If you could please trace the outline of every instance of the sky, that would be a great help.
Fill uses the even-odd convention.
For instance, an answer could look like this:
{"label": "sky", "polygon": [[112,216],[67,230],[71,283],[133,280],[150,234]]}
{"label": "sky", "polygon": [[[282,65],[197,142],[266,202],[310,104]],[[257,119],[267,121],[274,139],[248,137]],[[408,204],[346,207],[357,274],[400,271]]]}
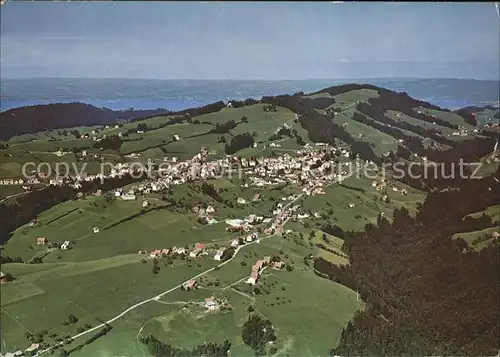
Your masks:
{"label": "sky", "polygon": [[0,73],[3,78],[36,77],[97,78],[214,79],[270,79],[365,78],[407,77],[499,79],[500,19],[493,3],[374,3],[304,2],[84,2],[24,2],[9,0],[1,6]]}

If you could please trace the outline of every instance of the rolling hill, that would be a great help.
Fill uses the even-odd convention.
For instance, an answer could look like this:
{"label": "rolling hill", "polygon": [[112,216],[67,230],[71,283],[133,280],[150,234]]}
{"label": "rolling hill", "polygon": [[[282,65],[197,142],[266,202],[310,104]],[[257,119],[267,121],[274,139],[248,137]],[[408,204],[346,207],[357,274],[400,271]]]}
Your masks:
{"label": "rolling hill", "polygon": [[[2,269],[11,279],[2,286],[2,354],[38,343],[49,355],[151,355],[160,348],[186,352],[195,347],[231,343],[231,355],[252,356],[256,354],[242,338],[242,329],[249,317],[259,315],[269,320],[277,337],[269,349],[274,354],[329,355],[492,355],[498,343],[498,244],[499,156],[493,152],[498,126],[493,125],[496,107],[470,108],[455,112],[375,85],[351,84],[332,87],[311,93],[265,96],[258,100],[220,102],[174,113],[143,115],[116,126],[105,123],[122,114],[82,107],[81,113],[95,113],[104,123],[92,124],[84,114],[77,116],[78,126],[60,130],[37,130],[8,138],[1,146],[0,180],[23,178],[24,163],[48,163],[51,169],[64,162],[82,167],[90,174],[100,173],[102,163],[175,162],[191,159],[205,147],[208,161],[234,156],[242,158],[268,158],[299,157],[306,146],[321,153],[308,168],[330,162],[346,165],[355,163],[400,164],[428,161],[445,164],[436,177],[396,177],[393,171],[388,172],[383,185],[379,187],[381,172],[370,178],[338,173],[345,178],[325,182],[322,195],[306,195],[308,180],[259,187],[248,184],[249,170],[242,177],[226,176],[201,182],[190,180],[155,191],[138,187],[152,184],[155,179],[127,176],[83,182],[80,187],[53,184],[39,172],[40,190],[25,194],[21,185],[3,185],[0,229]],[[257,244],[239,245],[244,235],[226,230],[225,220],[251,216],[274,217],[280,205],[296,205],[301,215],[285,221],[283,234],[265,234],[265,223],[252,226],[260,235]],[[446,176],[460,159],[485,163],[479,180]],[[286,269],[266,269],[254,287],[245,283],[253,263],[267,256],[283,261]],[[186,254],[151,257],[150,252],[176,247],[190,251],[202,241],[209,255]],[[218,250],[236,241],[240,248],[223,264],[214,257]],[[137,200],[122,200],[111,193],[117,189],[136,189]],[[67,107],[45,117],[52,126],[69,113]],[[211,207],[212,224],[200,222],[199,210]],[[189,279],[196,279],[201,289],[189,291],[179,287]],[[221,303],[220,311],[206,311],[206,299]],[[324,142],[336,147],[335,153],[322,150]],[[146,336],[155,336],[155,345],[144,345]],[[27,111],[27,117],[36,120],[36,112]],[[71,250],[60,244],[71,240]],[[46,237],[48,244],[37,244]]]}
{"label": "rolling hill", "polygon": [[4,140],[16,135],[26,134],[55,129],[69,128],[79,126],[84,126],[114,124],[120,121],[125,121],[140,117],[155,115],[168,112],[167,109],[114,111],[106,108],[99,108],[88,104],[75,102],[77,103],[66,103],[30,106],[12,109],[2,112],[0,122],[0,139]]}

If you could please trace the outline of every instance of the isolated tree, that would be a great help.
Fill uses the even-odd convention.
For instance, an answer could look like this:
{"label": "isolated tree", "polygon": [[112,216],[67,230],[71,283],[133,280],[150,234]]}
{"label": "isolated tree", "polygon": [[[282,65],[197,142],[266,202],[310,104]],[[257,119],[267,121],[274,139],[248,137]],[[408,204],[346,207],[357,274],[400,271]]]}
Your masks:
{"label": "isolated tree", "polygon": [[24,333],[25,338],[29,340],[31,340],[33,338],[33,334],[27,331]]}
{"label": "isolated tree", "polygon": [[244,115],[241,119],[241,122],[244,123],[248,123],[248,118],[245,116]]}

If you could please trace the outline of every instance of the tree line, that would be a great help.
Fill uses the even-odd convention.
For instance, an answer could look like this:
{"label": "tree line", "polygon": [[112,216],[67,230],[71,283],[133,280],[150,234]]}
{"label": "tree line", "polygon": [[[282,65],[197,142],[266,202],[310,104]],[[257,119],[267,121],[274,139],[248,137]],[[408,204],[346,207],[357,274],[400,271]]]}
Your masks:
{"label": "tree line", "polygon": [[221,344],[209,342],[196,346],[190,349],[179,348],[163,342],[151,335],[150,336],[141,338],[140,341],[147,346],[148,351],[155,357],[227,357],[231,344],[227,339]]}

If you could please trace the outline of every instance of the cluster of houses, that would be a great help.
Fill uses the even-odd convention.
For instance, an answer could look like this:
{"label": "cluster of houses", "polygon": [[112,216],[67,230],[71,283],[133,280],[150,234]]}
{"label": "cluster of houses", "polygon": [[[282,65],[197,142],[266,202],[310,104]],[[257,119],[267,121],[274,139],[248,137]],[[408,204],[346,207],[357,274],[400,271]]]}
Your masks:
{"label": "cluster of houses", "polygon": [[198,221],[202,223],[209,224],[209,225],[218,223],[218,222],[211,214],[216,212],[214,211],[216,211],[214,207],[210,205],[203,207],[197,206],[193,207],[193,211],[198,214]]}
{"label": "cluster of houses", "polygon": [[383,178],[379,180],[374,180],[371,185],[372,187],[379,191],[383,190],[386,186],[387,184],[386,180]]}
{"label": "cluster of houses", "polygon": [[1,354],[0,356],[3,357],[15,357],[28,356],[32,356],[36,351],[40,349],[40,344],[38,343],[32,343],[28,348],[23,351],[19,350],[15,352],[7,352],[5,355]]}
{"label": "cluster of houses", "polygon": [[21,179],[23,178],[15,179],[10,178],[8,179],[0,179],[0,185],[23,185],[23,187],[23,189],[27,190],[30,188],[26,186],[24,186],[26,184],[34,185],[35,184],[39,184],[40,180],[37,178]]}
{"label": "cluster of houses", "polygon": [[[350,157],[350,151],[344,148],[338,150],[331,147],[316,149],[309,147],[297,151],[297,156],[292,156],[288,154],[276,157],[268,157],[260,158],[255,165],[245,172],[249,177],[250,185],[258,187],[280,184],[300,184],[312,187],[318,187],[325,182],[341,178],[347,172],[335,172],[339,171],[331,160],[321,161],[325,154],[330,154],[338,156]],[[318,194],[322,194],[322,190],[318,188],[314,193],[306,189],[310,195]]]}
{"label": "cluster of houses", "polygon": [[30,356],[34,355],[40,348],[40,344],[38,343],[32,343],[28,348],[24,350],[25,351],[20,350],[13,352],[8,352],[4,355],[0,354],[1,357],[13,357]]}
{"label": "cluster of houses", "polygon": [[[468,136],[469,134],[469,132],[467,128],[463,126],[458,126],[458,130],[450,134],[452,136]],[[479,131],[476,129],[474,129],[473,132],[476,133]]]}
{"label": "cluster of houses", "polygon": [[146,255],[152,258],[158,258],[165,257],[171,255],[186,255],[188,254],[190,258],[195,258],[199,256],[205,256],[209,254],[206,250],[206,245],[201,243],[196,243],[193,250],[188,253],[188,249],[184,247],[179,247],[175,246],[171,248],[154,249],[149,253],[145,250],[138,250],[138,254],[142,255]]}
{"label": "cluster of houses", "polygon": [[395,192],[398,192],[405,196],[408,195],[408,191],[407,190],[403,188],[404,189],[399,189],[399,188],[394,186],[393,188],[392,186],[392,190]]}
{"label": "cluster of houses", "polygon": [[[235,248],[241,245],[243,245],[255,241],[258,243],[260,242],[259,238],[258,233],[254,232],[245,237],[241,237],[237,239],[232,240],[230,244],[230,247]],[[214,256],[214,260],[220,261],[222,258],[225,252],[228,248],[229,247],[224,247],[217,250]]]}
{"label": "cluster of houses", "polygon": [[270,262],[271,257],[267,256],[262,260],[259,260],[252,266],[250,275],[247,281],[248,284],[255,285],[261,273],[264,269]]}
{"label": "cluster of houses", "polygon": [[[167,256],[171,253],[171,249],[165,248],[161,249],[156,249],[150,252],[149,255],[150,258],[158,258],[162,257]],[[147,251],[140,250],[138,253],[139,254],[148,254]]]}
{"label": "cluster of houses", "polygon": [[264,259],[256,261],[256,263],[252,266],[250,275],[247,281],[248,284],[255,285],[257,282],[262,272],[265,268],[269,266],[275,269],[280,270],[285,266],[284,262],[278,259],[274,258],[272,260],[270,256],[265,256]]}
{"label": "cluster of houses", "polygon": [[[387,181],[383,178],[379,180],[373,180],[371,186],[374,188],[378,191],[382,191],[387,188]],[[402,194],[403,195],[408,195],[408,191],[404,188],[401,189],[393,185],[392,190],[394,192],[398,192]],[[384,201],[387,197],[387,195],[384,195]]]}
{"label": "cluster of houses", "polygon": [[[317,148],[307,145],[302,149],[297,151],[295,155],[284,154],[283,156],[250,158],[230,156],[212,161],[207,160],[208,151],[204,148],[191,159],[179,162],[175,160],[166,158],[154,171],[154,177],[149,177],[139,184],[133,186],[126,192],[117,189],[114,194],[124,200],[135,200],[139,194],[145,194],[153,192],[162,192],[173,185],[178,185],[199,180],[206,180],[220,177],[225,172],[236,169],[242,169],[249,179],[245,186],[263,187],[267,185],[288,184],[307,184],[311,186],[317,186],[323,182],[335,179],[341,176],[339,172],[335,175],[332,160],[319,161],[328,153],[338,156],[350,157],[349,149],[338,149],[327,146]],[[51,185],[69,186],[79,190],[84,182],[117,178],[140,172],[149,172],[150,168],[126,163],[118,163],[111,167],[109,175],[101,173],[93,175],[83,172],[75,176],[58,177],[49,180]],[[241,197],[236,201],[242,205],[247,204],[247,200]],[[321,194],[321,188],[309,194]],[[253,201],[259,201],[257,194]]]}
{"label": "cluster of houses", "polygon": [[[56,243],[56,246],[60,246],[58,247],[62,250],[67,250],[72,248],[74,244],[74,241],[65,240],[62,244],[58,245],[58,243]],[[37,237],[36,242],[37,245],[46,245],[50,242],[44,237]],[[49,246],[54,243],[56,242],[52,242]]]}

